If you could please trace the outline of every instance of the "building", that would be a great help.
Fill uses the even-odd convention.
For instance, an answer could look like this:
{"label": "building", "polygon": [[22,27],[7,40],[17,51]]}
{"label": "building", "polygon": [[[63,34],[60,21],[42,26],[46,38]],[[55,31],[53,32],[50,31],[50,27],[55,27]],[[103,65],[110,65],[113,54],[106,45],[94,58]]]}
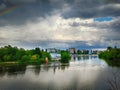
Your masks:
{"label": "building", "polygon": [[49,48],[48,47],[47,52],[54,53],[56,52],[56,49],[54,48]]}
{"label": "building", "polygon": [[68,51],[72,54],[73,54],[77,53],[77,49],[75,48],[69,48]]}

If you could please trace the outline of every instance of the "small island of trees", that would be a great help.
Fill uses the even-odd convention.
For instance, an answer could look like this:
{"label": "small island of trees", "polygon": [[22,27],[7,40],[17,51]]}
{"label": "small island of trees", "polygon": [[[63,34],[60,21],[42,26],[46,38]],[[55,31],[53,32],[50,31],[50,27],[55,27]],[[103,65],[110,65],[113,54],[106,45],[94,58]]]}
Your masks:
{"label": "small island of trees", "polygon": [[61,51],[61,63],[69,63],[69,62],[71,58],[70,53],[67,51]]}

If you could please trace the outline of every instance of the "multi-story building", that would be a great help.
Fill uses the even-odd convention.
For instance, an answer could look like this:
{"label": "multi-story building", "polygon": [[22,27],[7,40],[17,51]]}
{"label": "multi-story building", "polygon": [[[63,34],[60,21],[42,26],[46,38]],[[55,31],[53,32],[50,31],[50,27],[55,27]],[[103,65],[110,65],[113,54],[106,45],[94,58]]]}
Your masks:
{"label": "multi-story building", "polygon": [[77,52],[76,48],[69,48],[68,51],[72,54],[78,53]]}

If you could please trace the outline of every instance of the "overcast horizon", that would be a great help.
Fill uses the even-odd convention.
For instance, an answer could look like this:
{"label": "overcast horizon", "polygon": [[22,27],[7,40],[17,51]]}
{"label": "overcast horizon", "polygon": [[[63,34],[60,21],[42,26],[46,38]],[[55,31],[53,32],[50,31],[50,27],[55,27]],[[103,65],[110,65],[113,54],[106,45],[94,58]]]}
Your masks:
{"label": "overcast horizon", "polygon": [[79,48],[87,48],[85,49],[94,48],[105,48],[108,46],[115,46],[120,47],[120,0],[0,0],[0,46],[11,45],[20,47],[25,48],[33,48],[37,47],[44,48],[68,48],[72,47]]}

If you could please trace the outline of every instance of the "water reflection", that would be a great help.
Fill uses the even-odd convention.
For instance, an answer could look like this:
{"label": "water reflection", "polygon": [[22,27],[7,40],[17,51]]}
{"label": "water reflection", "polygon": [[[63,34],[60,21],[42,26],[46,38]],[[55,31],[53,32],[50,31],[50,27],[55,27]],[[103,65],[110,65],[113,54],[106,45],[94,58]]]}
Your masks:
{"label": "water reflection", "polygon": [[[87,90],[92,90],[92,89],[96,90],[101,89],[99,90],[107,89],[111,89],[110,82],[114,79],[110,79],[115,77],[109,76],[111,77],[110,78],[106,78],[114,71],[116,71],[119,72],[115,75],[120,75],[120,69],[118,68],[114,68],[110,67],[103,61],[98,58],[98,56],[79,56],[75,55],[71,57],[73,58],[69,64],[62,64],[58,62],[57,61],[52,63],[49,65],[33,66],[35,65],[23,66],[4,67],[0,67],[0,89],[7,90],[41,90],[39,89],[46,90],[68,90],[78,90],[82,89]],[[117,82],[120,81],[120,78],[117,78]],[[111,87],[115,90],[116,88],[116,87]],[[117,84],[120,86],[118,82]],[[110,81],[109,83],[107,82]],[[112,75],[114,76],[114,74]]]}
{"label": "water reflection", "polygon": [[71,61],[70,64],[71,66],[75,66],[86,67],[90,68],[91,65],[92,68],[96,66],[97,67],[103,67],[104,68],[109,66],[104,62],[104,61],[99,59],[98,56],[99,55],[72,55]]}
{"label": "water reflection", "polygon": [[0,67],[0,77],[1,77],[7,74],[7,75],[11,76],[19,74],[24,74],[26,69],[26,66],[21,66],[17,65],[15,66],[4,66]]}
{"label": "water reflection", "polygon": [[98,59],[98,55],[72,55],[71,59],[75,61],[85,60]]}

